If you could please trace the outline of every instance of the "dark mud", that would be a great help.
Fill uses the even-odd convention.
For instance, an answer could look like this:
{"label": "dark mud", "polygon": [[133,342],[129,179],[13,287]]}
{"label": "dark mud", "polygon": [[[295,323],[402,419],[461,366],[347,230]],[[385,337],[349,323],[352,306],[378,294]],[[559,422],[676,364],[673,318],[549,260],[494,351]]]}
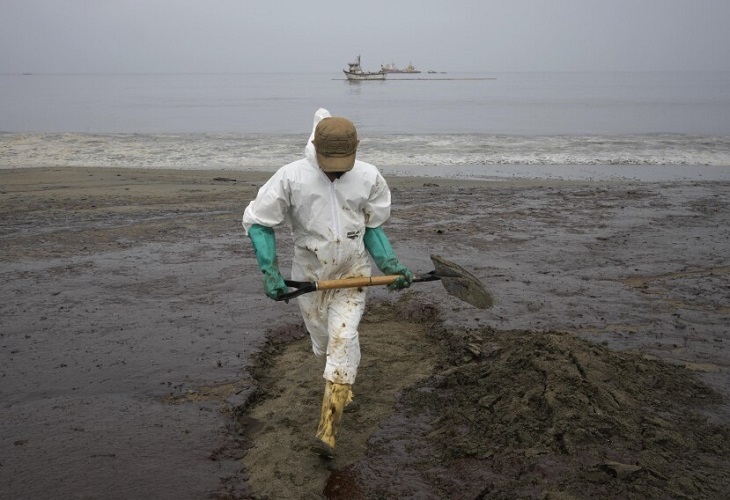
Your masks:
{"label": "dark mud", "polygon": [[358,499],[411,498],[721,498],[730,488],[727,464],[730,459],[730,427],[710,421],[704,413],[717,408],[723,397],[699,381],[690,370],[636,353],[621,353],[562,332],[497,331],[488,327],[472,330],[446,330],[435,320],[433,307],[424,316],[414,315],[410,296],[390,305],[374,304],[362,327],[365,361],[355,392],[362,404],[356,414],[345,414],[337,458],[326,462],[310,452],[306,445],[316,426],[322,389],[311,381],[320,377],[323,368],[312,362],[308,338],[271,351],[256,373],[262,396],[237,414],[247,451],[243,461],[248,477],[246,497]]}
{"label": "dark mud", "polygon": [[[481,498],[525,496],[584,497],[582,492],[607,497],[710,498],[727,484],[715,466],[727,459],[725,425],[730,418],[730,309],[730,184],[715,182],[642,183],[494,182],[392,180],[394,206],[387,233],[402,260],[418,274],[432,270],[431,254],[440,255],[468,269],[485,284],[497,302],[492,309],[477,310],[448,294],[439,282],[419,284],[403,295],[372,288],[364,336],[363,369],[354,390],[363,414],[346,417],[342,438],[352,452],[328,464],[315,463],[293,488],[286,483],[299,438],[313,432],[322,390],[321,369],[310,354],[296,305],[274,303],[263,296],[253,254],[239,230],[242,209],[268,174],[58,168],[0,171],[0,316],[0,491],[10,498],[246,498],[264,482],[286,485],[282,491],[265,490],[271,498],[296,497],[310,481],[313,498],[362,495]],[[293,426],[284,411],[254,416],[273,402],[303,418],[301,426]],[[256,441],[257,432],[269,433],[268,453],[252,466],[249,461],[265,450]],[[289,267],[289,235],[280,232],[282,268]],[[604,379],[606,369],[622,375]],[[679,449],[695,460],[691,468]]]}
{"label": "dark mud", "polygon": [[250,402],[236,409],[237,428],[247,449],[243,462],[247,478],[247,494],[257,498],[316,498],[320,496],[325,482],[333,470],[343,469],[364,455],[370,438],[393,411],[393,402],[403,389],[430,375],[435,365],[439,342],[433,338],[436,309],[412,300],[405,294],[394,306],[386,302],[372,302],[361,324],[361,348],[363,357],[354,391],[358,411],[345,413],[343,430],[338,441],[336,458],[324,460],[309,450],[308,445],[317,427],[324,386],[323,366],[312,353],[310,340],[300,325],[292,325],[300,337],[289,345],[282,342],[291,334],[289,329],[272,332],[270,347],[259,356],[253,373],[259,389]]}

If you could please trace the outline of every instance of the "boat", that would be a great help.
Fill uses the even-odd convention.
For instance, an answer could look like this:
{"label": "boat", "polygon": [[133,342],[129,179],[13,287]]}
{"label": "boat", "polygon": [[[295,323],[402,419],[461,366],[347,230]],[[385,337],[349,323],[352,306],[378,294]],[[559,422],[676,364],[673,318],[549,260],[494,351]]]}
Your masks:
{"label": "boat", "polygon": [[417,69],[410,63],[403,69],[398,68],[394,63],[387,64],[381,65],[381,70],[385,73],[421,73],[421,71]]}
{"label": "boat", "polygon": [[343,70],[348,80],[352,81],[373,80],[385,80],[386,75],[382,70],[377,72],[363,71],[361,64],[361,59],[359,54],[356,60],[357,61],[348,63],[349,69],[347,70]]}

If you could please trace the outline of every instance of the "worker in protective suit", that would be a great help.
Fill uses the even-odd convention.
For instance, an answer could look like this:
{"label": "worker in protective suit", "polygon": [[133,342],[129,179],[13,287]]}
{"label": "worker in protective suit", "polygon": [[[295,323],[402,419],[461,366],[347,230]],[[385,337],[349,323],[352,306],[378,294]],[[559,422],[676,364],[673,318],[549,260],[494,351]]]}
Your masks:
{"label": "worker in protective suit", "polygon": [[[243,225],[254,246],[257,261],[261,271],[266,295],[274,299],[289,290],[278,268],[274,228],[285,223],[291,228],[294,246],[291,276],[293,280],[311,282],[326,280],[371,276],[368,252],[382,274],[400,276],[389,288],[398,289],[409,287],[414,276],[397,258],[381,226],[389,218],[391,199],[387,183],[375,166],[356,159],[356,152],[359,142],[355,126],[345,118],[331,116],[327,110],[321,108],[315,113],[313,130],[305,149],[305,157],[282,167],[261,187],[256,197],[246,208],[243,217]],[[307,329],[310,335],[314,354],[324,360],[325,389],[318,428],[311,446],[313,451],[330,458],[334,455],[335,442],[344,408],[352,399],[351,386],[355,381],[360,358],[358,327],[365,308],[366,288],[345,288],[300,295],[298,302]]]}

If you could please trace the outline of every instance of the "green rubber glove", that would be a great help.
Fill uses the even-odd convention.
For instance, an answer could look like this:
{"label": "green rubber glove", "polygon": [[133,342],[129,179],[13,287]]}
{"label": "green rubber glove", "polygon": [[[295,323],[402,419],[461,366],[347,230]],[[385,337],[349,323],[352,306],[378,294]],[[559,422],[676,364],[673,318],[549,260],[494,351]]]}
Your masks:
{"label": "green rubber glove", "polygon": [[286,293],[288,289],[280,272],[278,266],[276,253],[275,236],[273,228],[255,224],[248,230],[248,234],[253,244],[258,265],[263,274],[263,279],[265,292],[268,297],[275,299],[281,294]]}
{"label": "green rubber glove", "polygon": [[389,286],[390,290],[408,288],[412,283],[414,276],[403,264],[399,262],[382,227],[381,225],[375,228],[366,228],[364,236],[364,243],[366,248],[372,257],[378,269],[386,275],[401,275],[396,281]]}

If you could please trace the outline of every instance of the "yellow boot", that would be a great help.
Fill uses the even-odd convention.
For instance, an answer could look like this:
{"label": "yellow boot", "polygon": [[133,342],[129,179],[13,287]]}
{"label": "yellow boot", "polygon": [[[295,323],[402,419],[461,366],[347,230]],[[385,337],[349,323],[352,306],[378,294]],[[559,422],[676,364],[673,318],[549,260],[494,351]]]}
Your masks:
{"label": "yellow boot", "polygon": [[336,439],[339,430],[339,426],[345,405],[351,400],[351,386],[348,384],[339,384],[328,381],[326,381],[325,389],[321,411],[320,420],[316,434],[311,447],[312,451],[328,458],[333,458]]}

